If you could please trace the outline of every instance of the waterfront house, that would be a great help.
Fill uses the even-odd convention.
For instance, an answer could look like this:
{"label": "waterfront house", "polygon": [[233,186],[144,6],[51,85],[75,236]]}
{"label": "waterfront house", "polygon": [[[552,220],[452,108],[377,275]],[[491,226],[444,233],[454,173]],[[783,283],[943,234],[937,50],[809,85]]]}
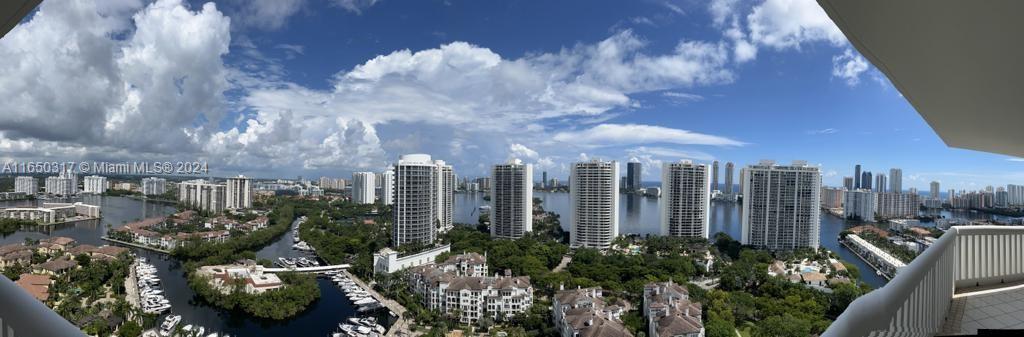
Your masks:
{"label": "waterfront house", "polygon": [[64,257],[52,260],[33,266],[33,273],[38,274],[42,274],[54,276],[62,275],[78,266],[77,262]]}
{"label": "waterfront house", "polygon": [[14,250],[3,253],[0,256],[0,268],[5,268],[10,267],[16,265],[26,265],[30,264],[33,253],[31,249],[22,245],[21,247],[25,247],[25,249]]}
{"label": "waterfront house", "polygon": [[37,299],[44,302],[48,300],[49,296],[49,288],[52,283],[52,281],[49,275],[27,274],[21,274],[15,283]]}

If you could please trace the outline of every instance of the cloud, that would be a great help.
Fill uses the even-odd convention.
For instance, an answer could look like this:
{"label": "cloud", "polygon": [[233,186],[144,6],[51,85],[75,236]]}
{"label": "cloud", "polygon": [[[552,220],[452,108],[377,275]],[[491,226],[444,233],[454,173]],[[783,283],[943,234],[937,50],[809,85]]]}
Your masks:
{"label": "cloud", "polygon": [[667,1],[663,3],[663,4],[666,8],[675,13],[679,15],[686,15],[685,11],[680,7]]}
{"label": "cloud", "polygon": [[1018,158],[1014,157],[1012,158],[1006,158],[1007,161],[1018,162],[1024,162],[1024,158]]}
{"label": "cloud", "polygon": [[179,1],[161,0],[140,9],[133,4],[81,1],[72,5],[44,3],[32,19],[15,27],[0,43],[0,70],[4,75],[0,80],[0,95],[9,98],[0,109],[0,129],[6,137],[31,141],[56,141],[96,148],[113,147],[141,153],[177,153],[197,149],[196,137],[206,133],[205,128],[221,120],[224,110],[222,94],[227,87],[226,72],[220,57],[227,53],[230,40],[229,21],[211,2],[193,11]]}
{"label": "cloud", "polygon": [[[489,49],[463,42],[454,42],[421,51],[400,50],[378,56],[335,75],[330,90],[317,90],[286,82],[251,89],[241,100],[242,105],[267,113],[289,111],[299,120],[315,123],[335,116],[363,122],[367,127],[375,129],[389,155],[396,156],[395,151],[429,150],[433,139],[450,139],[456,134],[472,141],[479,149],[458,148],[466,154],[452,161],[465,160],[466,165],[503,161],[511,143],[518,144],[512,151],[539,158],[531,152],[566,153],[575,149],[564,146],[550,147],[537,139],[550,139],[549,134],[567,126],[603,122],[638,104],[629,96],[635,93],[689,88],[727,83],[734,77],[725,67],[728,58],[725,46],[695,41],[682,41],[669,53],[652,55],[645,52],[646,42],[627,29],[595,44],[580,44],[551,53],[530,54],[518,59],[506,59]],[[416,139],[400,140],[410,136],[407,128],[391,127],[404,124],[421,132]]]}
{"label": "cloud", "polygon": [[700,95],[681,92],[666,91],[661,94],[676,104],[682,104],[701,101],[705,98]]}
{"label": "cloud", "polygon": [[276,30],[286,25],[289,18],[301,10],[305,5],[305,0],[230,0],[226,11],[232,19],[233,27],[237,29],[248,28],[255,28],[265,30]]}
{"label": "cloud", "polygon": [[771,47],[778,50],[793,48],[799,49],[805,43],[823,41],[830,43],[835,46],[842,46],[846,44],[846,38],[818,4],[812,0],[766,0],[762,4],[755,6],[747,17],[750,39],[756,44]]}
{"label": "cloud", "polygon": [[291,44],[278,44],[273,47],[275,48],[284,50],[286,54],[286,57],[290,59],[295,57],[298,55],[303,55],[305,47],[301,45]]}
{"label": "cloud", "polygon": [[861,74],[869,70],[869,63],[860,55],[854,53],[849,47],[843,52],[845,53],[834,56],[832,60],[833,64],[832,76],[838,78],[842,79],[850,86],[855,86],[859,83]]}
{"label": "cloud", "polygon": [[696,151],[690,151],[661,147],[648,147],[643,146],[627,150],[627,154],[631,156],[636,156],[647,155],[659,157],[670,160],[684,159],[688,159],[706,161],[710,161],[715,159],[715,157],[707,153]]}
{"label": "cloud", "polygon": [[340,7],[356,14],[362,14],[362,11],[365,10],[379,2],[381,0],[331,0],[331,3],[336,6]]}
{"label": "cloud", "polygon": [[823,129],[813,130],[809,130],[805,133],[811,135],[819,135],[834,134],[839,132],[839,130],[834,128],[825,128]]}
{"label": "cloud", "polygon": [[524,159],[537,159],[539,156],[538,152],[533,150],[526,146],[518,143],[514,143],[509,146],[509,154],[511,158]]}
{"label": "cloud", "polygon": [[553,140],[561,142],[570,142],[577,145],[594,147],[620,145],[663,143],[686,145],[740,146],[747,145],[742,142],[724,137],[693,132],[691,131],[658,126],[634,124],[601,124],[588,129],[576,131],[565,131],[557,133],[553,136]]}

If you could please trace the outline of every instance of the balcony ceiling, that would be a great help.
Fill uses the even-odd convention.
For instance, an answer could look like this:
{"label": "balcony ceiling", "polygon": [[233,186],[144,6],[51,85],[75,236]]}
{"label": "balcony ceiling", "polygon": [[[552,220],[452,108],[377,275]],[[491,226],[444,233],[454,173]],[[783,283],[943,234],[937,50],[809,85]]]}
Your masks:
{"label": "balcony ceiling", "polygon": [[1024,1],[886,0],[817,0],[860,53],[882,71],[946,144],[953,147],[1024,157],[1024,64],[1024,20],[1020,16],[1024,11]]}
{"label": "balcony ceiling", "polygon": [[0,38],[1,38],[12,29],[33,9],[43,0],[4,0],[0,2]]}

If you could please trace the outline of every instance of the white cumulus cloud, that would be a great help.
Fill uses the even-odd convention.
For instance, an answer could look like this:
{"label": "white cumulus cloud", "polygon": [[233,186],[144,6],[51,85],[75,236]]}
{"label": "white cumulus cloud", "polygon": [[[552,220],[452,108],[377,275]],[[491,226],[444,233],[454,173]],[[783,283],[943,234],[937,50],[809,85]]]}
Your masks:
{"label": "white cumulus cloud", "polygon": [[601,124],[588,129],[575,131],[565,131],[557,133],[553,136],[554,141],[569,142],[577,145],[588,146],[601,146],[664,143],[687,145],[741,146],[746,143],[725,137],[699,133],[690,131],[659,126],[635,124]]}

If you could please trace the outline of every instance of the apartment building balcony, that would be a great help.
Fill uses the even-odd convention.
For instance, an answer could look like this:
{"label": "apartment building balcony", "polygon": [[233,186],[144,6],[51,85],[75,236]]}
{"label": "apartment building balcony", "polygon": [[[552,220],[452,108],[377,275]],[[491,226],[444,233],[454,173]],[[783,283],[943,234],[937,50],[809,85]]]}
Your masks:
{"label": "apartment building balcony", "polygon": [[[842,32],[853,47],[889,79],[892,84],[948,146],[1024,158],[1024,134],[1018,131],[1024,120],[1024,95],[1018,94],[1024,86],[1024,46],[1006,41],[1016,41],[1024,24],[1018,14],[1024,10],[1024,1],[968,1],[946,0],[913,1],[866,0],[816,0],[823,10]],[[986,335],[990,329],[1010,335],[1024,335],[1024,227],[972,226],[954,227],[898,274],[889,284],[854,301],[823,336],[915,336]]]}
{"label": "apartment building balcony", "polygon": [[903,270],[887,285],[855,300],[824,333],[823,337],[942,336],[964,335],[971,336],[984,336],[987,331],[1024,333],[1024,227],[1008,226],[957,226],[950,229]]}

